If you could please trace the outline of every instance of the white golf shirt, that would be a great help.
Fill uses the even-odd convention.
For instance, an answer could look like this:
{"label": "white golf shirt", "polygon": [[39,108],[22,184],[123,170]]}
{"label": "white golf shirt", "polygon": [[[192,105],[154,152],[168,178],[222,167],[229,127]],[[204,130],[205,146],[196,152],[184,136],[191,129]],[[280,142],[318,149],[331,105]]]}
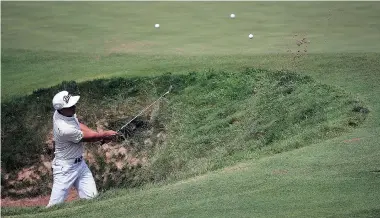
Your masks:
{"label": "white golf shirt", "polygon": [[67,117],[62,115],[56,110],[53,116],[53,130],[55,145],[55,160],[62,160],[73,159],[81,157],[84,149],[82,144],[80,141],[83,137],[83,133],[80,129],[79,121],[78,120],[76,114],[72,117]]}

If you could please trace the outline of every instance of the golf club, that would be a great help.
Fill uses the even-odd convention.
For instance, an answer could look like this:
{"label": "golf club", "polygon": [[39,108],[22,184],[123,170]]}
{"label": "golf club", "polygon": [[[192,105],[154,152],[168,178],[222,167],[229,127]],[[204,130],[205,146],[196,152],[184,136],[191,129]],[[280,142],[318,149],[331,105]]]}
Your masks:
{"label": "golf club", "polygon": [[[138,114],[132,119],[129,121],[124,125],[116,132],[121,133],[121,130],[131,123],[134,120],[139,116],[146,110],[158,101],[163,97],[168,94],[169,94],[172,88],[172,85],[171,85],[168,90],[167,92],[162,95],[155,101],[151,104],[145,108]],[[126,138],[123,135],[124,139]]]}

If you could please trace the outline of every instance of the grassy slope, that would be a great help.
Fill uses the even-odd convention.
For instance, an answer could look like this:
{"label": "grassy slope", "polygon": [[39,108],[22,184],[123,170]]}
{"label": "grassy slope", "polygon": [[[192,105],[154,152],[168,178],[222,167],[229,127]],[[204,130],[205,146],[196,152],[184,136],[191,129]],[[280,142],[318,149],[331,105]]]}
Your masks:
{"label": "grassy slope", "polygon": [[[372,23],[378,19],[379,3],[307,3],[284,3],[285,9],[278,6],[271,8],[263,3],[244,3],[248,4],[259,4],[251,9],[242,4],[241,8],[234,10],[238,17],[245,15],[264,19],[264,11],[272,11],[277,16],[268,15],[267,19],[262,20],[269,25],[259,24],[265,36],[259,41],[249,41],[249,48],[243,39],[227,45],[227,39],[217,38],[211,33],[201,31],[209,41],[197,43],[194,27],[182,32],[171,31],[169,35],[179,35],[183,37],[168,37],[164,34],[157,38],[162,44],[144,51],[153,55],[153,61],[142,52],[128,52],[131,57],[129,62],[125,62],[129,56],[107,56],[102,65],[88,64],[81,68],[81,61],[97,52],[90,42],[86,43],[85,36],[78,41],[78,51],[85,53],[77,60],[76,53],[69,52],[64,58],[45,62],[47,67],[30,64],[17,67],[2,65],[2,93],[7,96],[29,92],[35,88],[58,83],[58,75],[41,72],[53,66],[66,70],[68,79],[71,72],[75,79],[87,79],[95,76],[123,74],[123,66],[130,72],[150,74],[165,70],[185,71],[194,67],[208,67],[209,60],[214,67],[227,68],[240,67],[244,65],[276,68],[287,67],[303,73],[307,73],[326,83],[340,86],[364,99],[371,107],[370,119],[364,125],[352,132],[341,137],[301,149],[238,165],[243,169],[230,168],[223,171],[214,172],[179,183],[133,191],[123,191],[103,200],[75,205],[71,204],[63,209],[44,213],[46,217],[67,215],[76,216],[99,216],[99,211],[105,216],[120,216],[149,217],[158,216],[229,217],[233,216],[278,217],[288,216],[307,217],[325,217],[329,216],[354,217],[375,217],[380,214],[379,199],[380,194],[379,169],[378,161],[380,154],[378,145],[380,129],[379,114],[380,105],[379,54],[365,53],[378,51],[378,44],[374,43],[380,28]],[[15,43],[9,38],[6,44],[7,31],[2,35],[3,45],[2,57],[13,54],[25,57],[24,53],[15,49],[48,50],[52,53],[41,51],[46,58],[58,57],[73,48],[70,43],[57,40],[59,45],[53,46],[54,33],[47,39],[44,33],[28,41],[23,40],[24,27],[14,25],[22,30],[14,30]],[[309,53],[322,53],[309,55],[296,65],[289,64],[290,57],[284,55],[269,55],[268,45],[273,44],[273,52],[284,53],[286,46],[292,42],[292,32],[306,31],[312,42],[309,47]],[[186,54],[234,54],[238,53],[255,54],[254,56],[226,56],[219,58],[215,56],[200,57],[174,56],[173,64],[171,55],[175,54],[174,46],[184,46]],[[29,78],[41,78],[38,84],[30,84],[27,78],[22,84],[28,86],[22,90],[19,85],[12,86],[11,78],[25,78],[20,72],[26,69],[38,74]],[[193,8],[165,15],[159,14],[167,21],[172,20],[170,16],[198,9],[200,23],[205,21],[205,10],[211,7],[212,3],[198,3],[208,5],[205,9]],[[318,24],[310,19],[310,11],[317,12],[315,18],[324,19],[329,9],[333,10],[331,21]],[[104,24],[109,23],[115,24],[115,29],[109,31],[109,37],[114,34],[123,39],[118,23],[101,16]],[[134,13],[145,13],[151,16],[167,8],[170,3],[159,3],[160,10],[151,11],[143,7]],[[237,6],[219,4],[216,10],[222,18]],[[252,20],[240,25],[242,37],[246,37],[246,32],[251,31]],[[207,44],[211,39],[217,41],[212,49],[201,51],[200,47]],[[163,21],[142,21],[149,27],[154,23],[163,23]],[[138,36],[125,36],[124,40],[142,38]],[[362,139],[348,143],[343,141],[352,138]],[[141,28],[139,34],[154,30]],[[178,19],[173,19],[178,27],[183,26]],[[327,37],[325,42],[318,36],[323,33]],[[282,20],[294,21],[280,26]],[[93,71],[101,66],[108,70]],[[164,51],[165,55],[156,55],[158,51]],[[2,16],[7,13],[2,2],[3,11]],[[247,13],[256,9],[258,13]],[[181,41],[191,37],[192,41]],[[221,65],[226,59],[229,64]],[[97,7],[90,10],[103,10]],[[74,61],[74,65],[69,65],[70,61]],[[164,63],[159,62],[164,57]],[[37,60],[42,56],[36,55]],[[223,28],[230,30],[230,26]],[[359,52],[352,54],[345,52]],[[309,6],[309,11],[304,9]],[[153,70],[157,66],[159,70]]]}
{"label": "grassy slope", "polygon": [[[354,133],[319,144],[255,161],[245,163],[174,184],[163,186],[151,187],[141,191],[126,191],[120,190],[114,197],[110,192],[108,198],[89,203],[71,204],[60,210],[47,211],[38,215],[42,217],[60,217],[64,216],[79,217],[107,216],[120,217],[127,215],[131,217],[230,217],[296,217],[369,217],[379,215],[379,173],[373,172],[379,169],[377,161],[380,157],[379,153],[373,151],[373,144],[377,142],[375,134],[380,132],[378,128],[370,133],[367,129],[360,129]],[[361,137],[361,141],[346,143],[343,140],[354,137]]]}

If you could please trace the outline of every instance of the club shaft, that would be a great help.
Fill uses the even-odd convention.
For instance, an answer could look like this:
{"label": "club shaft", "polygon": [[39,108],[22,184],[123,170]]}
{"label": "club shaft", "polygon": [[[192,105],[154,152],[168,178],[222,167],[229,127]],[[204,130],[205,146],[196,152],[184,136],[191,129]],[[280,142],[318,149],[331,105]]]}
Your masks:
{"label": "club shaft", "polygon": [[118,132],[119,132],[128,125],[139,116],[144,112],[150,107],[158,101],[167,94],[169,93],[169,91],[167,92],[161,96],[155,101],[151,104],[145,108],[138,114],[132,119],[118,130]]}

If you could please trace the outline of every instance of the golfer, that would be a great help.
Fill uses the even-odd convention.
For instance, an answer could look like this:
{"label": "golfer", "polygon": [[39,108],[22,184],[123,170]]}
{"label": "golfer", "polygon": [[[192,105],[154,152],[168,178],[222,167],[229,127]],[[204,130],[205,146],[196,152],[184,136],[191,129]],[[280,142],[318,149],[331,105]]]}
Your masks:
{"label": "golfer", "polygon": [[96,197],[98,194],[95,182],[92,174],[87,165],[83,159],[84,148],[81,142],[109,141],[113,139],[117,132],[110,130],[109,131],[97,132],[91,129],[85,125],[79,122],[76,116],[76,104],[81,96],[72,96],[66,91],[61,91],[55,95],[52,102],[55,110],[53,117],[54,151],[55,157],[52,162],[53,176],[53,185],[50,200],[47,206],[48,207],[64,202],[71,187],[74,186],[78,192],[80,198],[89,199]]}

